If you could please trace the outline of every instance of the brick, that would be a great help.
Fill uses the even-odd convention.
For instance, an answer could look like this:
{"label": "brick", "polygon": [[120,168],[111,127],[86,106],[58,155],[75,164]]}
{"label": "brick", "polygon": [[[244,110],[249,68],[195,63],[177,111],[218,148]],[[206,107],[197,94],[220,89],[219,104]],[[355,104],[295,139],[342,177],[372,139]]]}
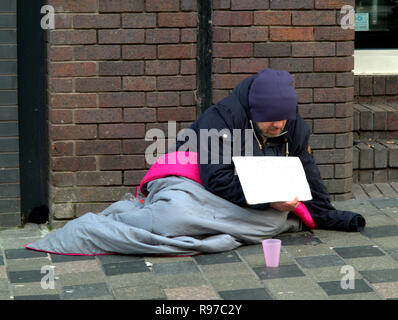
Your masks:
{"label": "brick", "polygon": [[378,130],[383,131],[387,129],[387,114],[386,110],[379,106],[373,105],[371,105],[371,109],[373,114],[373,130]]}
{"label": "brick", "polygon": [[127,185],[139,185],[141,181],[145,175],[147,171],[143,170],[136,170],[132,171],[125,171],[124,174],[124,184]]}
{"label": "brick", "polygon": [[144,10],[144,0],[99,0],[99,11],[102,12],[140,12]]}
{"label": "brick", "polygon": [[304,42],[302,43],[293,43],[292,46],[292,56],[295,57],[307,57],[328,56],[334,56],[335,54],[335,43],[331,42]]}
{"label": "brick", "polygon": [[305,87],[334,87],[335,83],[334,74],[328,73],[300,73],[295,75],[295,79],[294,83],[296,88]]}
{"label": "brick", "polygon": [[90,29],[109,28],[120,28],[120,16],[117,14],[107,14],[105,15],[75,15],[73,18],[73,27],[76,29],[82,29],[86,28]]}
{"label": "brick", "polygon": [[138,29],[125,29],[121,30],[98,30],[98,44],[115,44],[119,43],[122,44],[139,43],[143,43],[145,39],[145,31]]}
{"label": "brick", "polygon": [[50,106],[53,108],[76,108],[83,107],[87,108],[96,106],[96,94],[52,94],[50,97]]}
{"label": "brick", "polygon": [[352,178],[348,178],[344,179],[337,179],[325,180],[325,184],[327,188],[329,193],[339,193],[350,192],[352,188]]}
{"label": "brick", "polygon": [[92,76],[96,75],[96,63],[90,62],[70,62],[72,63],[66,62],[59,62],[55,63],[50,63],[50,76],[55,77],[71,77],[88,76]]}
{"label": "brick", "polygon": [[291,55],[291,44],[289,43],[255,43],[254,46],[254,57],[290,57]]}
{"label": "brick", "polygon": [[359,150],[356,145],[355,147],[354,145],[353,150],[353,160],[352,165],[353,163],[353,169],[359,169]]}
{"label": "brick", "polygon": [[386,75],[385,78],[386,94],[398,94],[398,76],[394,75]]}
{"label": "brick", "polygon": [[146,149],[152,142],[153,141],[146,141],[142,139],[134,139],[132,140],[123,140],[123,154],[144,154]]}
{"label": "brick", "polygon": [[180,40],[181,43],[196,43],[197,41],[197,29],[193,28],[183,28],[185,29],[181,29],[181,33]]}
{"label": "brick", "polygon": [[192,74],[196,74],[197,69],[196,60],[181,60],[181,74],[184,75]]}
{"label": "brick", "polygon": [[55,173],[51,173],[51,182],[52,186],[59,187],[64,187],[73,186],[74,184],[74,174],[72,173],[63,173],[57,172]]}
{"label": "brick", "polygon": [[373,91],[373,81],[372,76],[361,76],[359,79],[359,94],[362,95],[372,95]]}
{"label": "brick", "polygon": [[390,168],[394,168],[398,167],[398,145],[395,141],[395,143],[388,143],[384,141],[378,141],[381,142],[388,150],[388,165]]}
{"label": "brick", "polygon": [[196,108],[194,107],[183,107],[181,108],[158,108],[157,111],[158,116],[157,117],[158,121],[188,121],[195,120],[196,116]]}
{"label": "brick", "polygon": [[344,5],[350,5],[353,7],[355,7],[355,1],[353,0],[315,0],[314,3],[315,8],[318,9],[336,9],[340,10]]}
{"label": "brick", "polygon": [[133,14],[123,14],[122,17],[122,27],[125,28],[138,28],[136,29],[145,28],[155,28],[156,26],[156,14],[154,13],[137,13]]}
{"label": "brick", "polygon": [[93,46],[78,46],[73,48],[74,52],[75,60],[110,60],[119,59],[121,55],[120,52],[120,46],[116,45],[95,45]]}
{"label": "brick", "polygon": [[330,118],[335,116],[335,108],[334,104],[300,104],[299,107],[299,111],[300,115],[304,118]]}
{"label": "brick", "polygon": [[107,203],[76,203],[75,205],[76,217],[79,217],[89,212],[96,213],[100,213],[106,209],[110,204],[110,203],[105,202]]}
{"label": "brick", "polygon": [[51,155],[54,156],[72,156],[73,154],[74,144],[71,142],[51,142]]}
{"label": "brick", "polygon": [[72,123],[73,121],[73,115],[72,110],[59,110],[55,109],[50,111],[50,120],[52,124],[65,124]]}
{"label": "brick", "polygon": [[214,60],[213,58],[212,71],[214,73],[228,73],[231,71],[230,64],[231,64],[230,61],[232,59],[221,59],[215,58]]}
{"label": "brick", "polygon": [[355,109],[359,111],[359,128],[362,130],[373,130],[373,114],[372,110],[371,110],[365,106],[359,104],[355,104]]}
{"label": "brick", "polygon": [[214,43],[213,46],[213,56],[214,58],[231,57],[229,58],[236,57],[251,57],[253,54],[253,45],[250,43]]}
{"label": "brick", "polygon": [[214,10],[212,19],[214,27],[215,26],[235,26],[252,25],[253,21],[253,16],[252,12],[246,11],[215,11]]}
{"label": "brick", "polygon": [[74,111],[74,115],[75,123],[99,123],[122,122],[122,110],[113,108],[111,109],[82,109]]}
{"label": "brick", "polygon": [[268,27],[240,27],[238,28],[231,28],[231,41],[236,42],[263,42],[268,40]]}
{"label": "brick", "polygon": [[96,168],[96,161],[95,157],[53,157],[51,160],[51,169],[55,171],[66,171],[70,172],[95,170]]}
{"label": "brick", "polygon": [[191,59],[196,58],[197,49],[195,44],[180,44],[178,45],[159,45],[158,48],[158,58],[161,59]]}
{"label": "brick", "polygon": [[89,13],[92,12],[96,12],[97,8],[97,0],[76,1],[54,0],[50,0],[49,3],[50,4],[54,7],[55,12],[59,13],[60,12],[69,12],[73,13],[80,12],[85,12]]}
{"label": "brick", "polygon": [[55,219],[70,219],[75,217],[75,208],[73,203],[67,203],[57,204],[53,203],[51,206],[51,212],[54,212],[53,217]]}
{"label": "brick", "polygon": [[146,103],[147,101],[147,106],[157,107],[157,106],[161,107],[162,106],[177,106],[180,104],[179,93],[177,92],[149,92],[148,94],[147,92],[147,96]]}
{"label": "brick", "polygon": [[150,12],[154,11],[158,12],[171,11],[178,11],[179,9],[179,0],[171,0],[167,1],[159,0],[145,0],[145,5],[146,11]]}
{"label": "brick", "polygon": [[173,28],[174,29],[164,28],[162,29],[149,29],[145,30],[146,35],[146,39],[145,42],[148,43],[157,43],[155,44],[162,43],[178,43],[179,41],[179,36],[180,34],[179,29]]}
{"label": "brick", "polygon": [[121,79],[118,77],[103,77],[101,78],[78,78],[75,80],[76,86],[76,92],[86,92],[109,91],[121,91]]}
{"label": "brick", "polygon": [[124,77],[123,80],[123,90],[140,91],[151,91],[156,89],[156,78],[154,77],[138,76],[136,77]]}
{"label": "brick", "polygon": [[73,90],[73,84],[72,79],[54,78],[48,78],[48,86],[50,91],[54,93],[61,92],[72,92]]}
{"label": "brick", "polygon": [[76,172],[76,186],[91,186],[112,185],[122,185],[122,173],[113,171],[108,172],[104,171],[97,171],[93,172]]}
{"label": "brick", "polygon": [[374,152],[371,146],[362,142],[360,142],[357,146],[357,147],[359,151],[359,168],[362,169],[369,169],[374,168]]}
{"label": "brick", "polygon": [[336,56],[350,56],[354,54],[354,42],[352,41],[341,41],[337,42],[336,43]]}
{"label": "brick", "polygon": [[313,59],[311,58],[270,58],[270,68],[272,68],[280,70],[286,70],[290,72],[312,72],[313,70]]}
{"label": "brick", "polygon": [[217,74],[213,74],[212,79],[213,85],[213,89],[231,89],[235,87],[239,82],[245,79],[249,75],[229,75]]}
{"label": "brick", "polygon": [[290,25],[291,23],[291,12],[287,11],[255,11],[254,14],[254,25],[263,25],[267,26],[276,25],[282,26],[280,25]]}
{"label": "brick", "polygon": [[337,73],[336,76],[336,86],[341,87],[352,87],[354,84],[354,76],[353,72],[344,72],[342,73]]}
{"label": "brick", "polygon": [[55,29],[72,29],[73,21],[73,16],[71,15],[56,14],[55,17]]}
{"label": "brick", "polygon": [[335,167],[335,178],[347,178],[352,177],[352,172],[353,170],[352,163],[347,163],[345,164],[336,164]]}
{"label": "brick", "polygon": [[181,10],[184,11],[197,11],[197,2],[194,0],[181,0]]}
{"label": "brick", "polygon": [[385,77],[383,76],[379,76],[375,75],[374,77],[373,75],[373,95],[385,95],[386,92],[385,87]]}
{"label": "brick", "polygon": [[97,125],[52,125],[50,128],[50,135],[53,140],[70,140],[89,139],[93,139],[97,138]]}
{"label": "brick", "polygon": [[313,32],[313,28],[311,27],[270,27],[270,33],[269,35],[270,41],[310,41],[314,40]]}
{"label": "brick", "polygon": [[352,101],[353,99],[353,89],[352,87],[350,88],[315,88],[314,91],[314,102],[335,102],[333,103]]}
{"label": "brick", "polygon": [[258,71],[268,67],[268,59],[264,58],[249,58],[241,59],[237,58],[239,59],[231,59],[231,73],[257,73]]}
{"label": "brick", "polygon": [[76,147],[75,145],[76,151],[76,155],[80,156],[83,155],[100,155],[117,154],[121,154],[121,142],[113,140],[97,140],[93,141],[75,141]]}
{"label": "brick", "polygon": [[49,49],[49,57],[50,61],[69,61],[73,59],[73,48],[68,46],[51,46]]}
{"label": "brick", "polygon": [[273,9],[312,9],[314,5],[314,1],[312,0],[288,0],[290,1],[282,0],[272,0],[270,3],[270,8]]}
{"label": "brick", "polygon": [[313,154],[316,162],[317,164],[340,163],[344,163],[351,162],[352,160],[352,150],[350,149],[337,149],[335,150],[331,149],[333,150],[313,150]]}
{"label": "brick", "polygon": [[124,111],[124,122],[152,122],[156,121],[156,109],[152,108],[125,108]]}
{"label": "brick", "polygon": [[310,145],[312,149],[329,149],[334,148],[335,144],[335,136],[332,134],[312,134],[314,135],[310,135],[309,141],[309,145]]}
{"label": "brick", "polygon": [[244,1],[238,0],[231,0],[231,10],[251,10],[268,9],[269,7],[269,1],[267,0],[248,0]]}
{"label": "brick", "polygon": [[[313,101],[313,92],[312,94],[313,89],[301,88],[300,88],[295,89],[295,90],[298,96],[298,102],[299,104],[306,103],[312,103]],[[313,123],[310,121],[309,121],[309,122]]]}
{"label": "brick", "polygon": [[354,40],[355,34],[354,30],[352,29],[344,29],[338,26],[334,27],[314,27],[314,40],[319,41],[337,41]]}
{"label": "brick", "polygon": [[110,62],[99,62],[99,74],[100,76],[105,75],[140,75],[144,74],[144,62],[142,61],[118,61],[112,62],[114,61]]}
{"label": "brick", "polygon": [[156,45],[124,45],[126,46],[122,46],[122,58],[125,59],[133,60],[138,59],[136,60],[147,59],[155,59],[156,57]]}
{"label": "brick", "polygon": [[191,90],[196,88],[196,77],[194,76],[161,76],[157,77],[157,89],[160,91],[164,91],[185,90]]}
{"label": "brick", "polygon": [[145,64],[145,74],[148,75],[175,75],[179,73],[179,61],[177,60],[154,60],[152,61],[146,61]]}
{"label": "brick", "polygon": [[350,57],[339,57],[331,58],[333,57],[323,58],[314,58],[314,71],[321,72],[330,72],[345,71],[349,71],[353,70],[354,66],[354,57],[352,56]]}
{"label": "brick", "polygon": [[99,103],[98,107],[134,107],[143,106],[145,103],[145,96],[144,92],[119,92],[115,93],[100,93],[98,99]]}
{"label": "brick", "polygon": [[53,202],[95,202],[101,199],[101,202],[108,202],[106,201],[114,202],[119,201],[124,195],[126,193],[132,191],[128,188],[124,187],[112,187],[114,188],[96,186],[92,188],[85,187],[81,188],[65,188],[57,189],[54,193]]}
{"label": "brick", "polygon": [[352,147],[353,145],[353,133],[351,132],[347,132],[349,133],[336,134],[336,148],[345,148]]}
{"label": "brick", "polygon": [[53,45],[64,45],[85,44],[95,44],[97,40],[96,34],[95,30],[53,30],[50,34],[50,43]]}
{"label": "brick", "polygon": [[330,10],[332,11],[296,11],[292,12],[292,25],[305,25],[309,26],[320,25],[335,25],[336,23],[335,11]]}
{"label": "brick", "polygon": [[315,119],[314,122],[314,133],[340,133],[347,132],[352,130],[352,118],[342,118],[338,119]]}
{"label": "brick", "polygon": [[336,116],[337,118],[344,117],[353,117],[354,113],[353,103],[336,103],[335,108]]}
{"label": "brick", "polygon": [[372,142],[373,147],[374,151],[374,167],[377,168],[387,168],[388,160],[388,149],[384,146],[381,144],[376,142]]}
{"label": "brick", "polygon": [[101,156],[99,159],[99,166],[100,170],[110,170],[141,169],[145,169],[145,159],[143,155],[121,155],[117,156]]}
{"label": "brick", "polygon": [[183,28],[188,27],[196,27],[197,25],[197,14],[195,13],[184,13],[178,12],[180,13],[159,13],[158,16],[158,26],[161,27],[179,27]]}
{"label": "brick", "polygon": [[114,139],[135,138],[144,137],[145,133],[145,125],[141,124],[99,124],[99,138],[108,139]]}
{"label": "brick", "polygon": [[334,178],[334,166],[332,165],[319,165],[317,166],[320,172],[322,178],[325,179]]}
{"label": "brick", "polygon": [[217,27],[213,27],[212,32],[212,36],[213,44],[219,42],[226,42],[230,41],[230,29],[232,29],[228,27],[224,28]]}

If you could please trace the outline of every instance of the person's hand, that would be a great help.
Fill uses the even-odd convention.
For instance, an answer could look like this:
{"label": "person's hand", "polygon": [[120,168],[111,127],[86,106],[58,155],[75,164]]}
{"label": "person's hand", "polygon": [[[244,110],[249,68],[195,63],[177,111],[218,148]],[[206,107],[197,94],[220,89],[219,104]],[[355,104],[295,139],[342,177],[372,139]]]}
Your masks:
{"label": "person's hand", "polygon": [[292,211],[297,208],[298,204],[299,206],[299,200],[297,196],[295,199],[291,201],[281,202],[274,202],[270,203],[270,207],[271,207],[276,210],[283,212],[288,211]]}

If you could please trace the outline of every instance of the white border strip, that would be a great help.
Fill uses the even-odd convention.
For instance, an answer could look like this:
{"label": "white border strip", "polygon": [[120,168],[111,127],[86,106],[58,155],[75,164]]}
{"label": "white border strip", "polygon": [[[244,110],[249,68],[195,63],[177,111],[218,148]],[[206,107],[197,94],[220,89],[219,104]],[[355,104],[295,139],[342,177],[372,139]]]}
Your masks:
{"label": "white border strip", "polygon": [[398,74],[398,50],[391,49],[391,50],[383,50],[355,50],[354,55],[354,74],[357,75],[370,74],[368,75],[379,74]]}

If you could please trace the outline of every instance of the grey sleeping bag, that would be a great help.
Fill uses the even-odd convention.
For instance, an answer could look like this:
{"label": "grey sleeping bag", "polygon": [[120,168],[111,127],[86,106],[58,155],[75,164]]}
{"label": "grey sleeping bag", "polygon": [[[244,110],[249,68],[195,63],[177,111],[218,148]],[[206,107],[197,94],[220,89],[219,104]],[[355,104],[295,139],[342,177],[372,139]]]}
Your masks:
{"label": "grey sleeping bag", "polygon": [[288,216],[288,212],[279,212],[272,209],[264,211],[240,207],[209,192],[200,184],[182,177],[172,176],[152,181],[148,185],[149,193],[143,204],[133,198],[116,202],[98,214],[88,213],[67,223],[61,228],[51,232],[44,237],[24,247],[30,249],[62,254],[101,254],[110,253],[133,254],[196,254],[202,252],[218,252],[231,250],[243,244],[259,243],[262,239],[271,237],[283,232],[299,231],[301,224],[297,218]]}

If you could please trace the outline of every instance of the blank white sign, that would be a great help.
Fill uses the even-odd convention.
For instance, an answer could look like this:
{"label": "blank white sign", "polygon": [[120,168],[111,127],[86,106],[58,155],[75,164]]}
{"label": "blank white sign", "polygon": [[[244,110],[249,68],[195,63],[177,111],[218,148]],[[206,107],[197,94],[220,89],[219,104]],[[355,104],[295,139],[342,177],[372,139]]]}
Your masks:
{"label": "blank white sign", "polygon": [[304,169],[300,160],[298,157],[273,157],[269,156],[259,157],[248,156],[242,157],[236,157],[232,157],[246,200],[248,204],[254,204],[284,201],[291,201],[297,196],[300,201],[307,201],[312,199],[310,188],[306,178]]}

